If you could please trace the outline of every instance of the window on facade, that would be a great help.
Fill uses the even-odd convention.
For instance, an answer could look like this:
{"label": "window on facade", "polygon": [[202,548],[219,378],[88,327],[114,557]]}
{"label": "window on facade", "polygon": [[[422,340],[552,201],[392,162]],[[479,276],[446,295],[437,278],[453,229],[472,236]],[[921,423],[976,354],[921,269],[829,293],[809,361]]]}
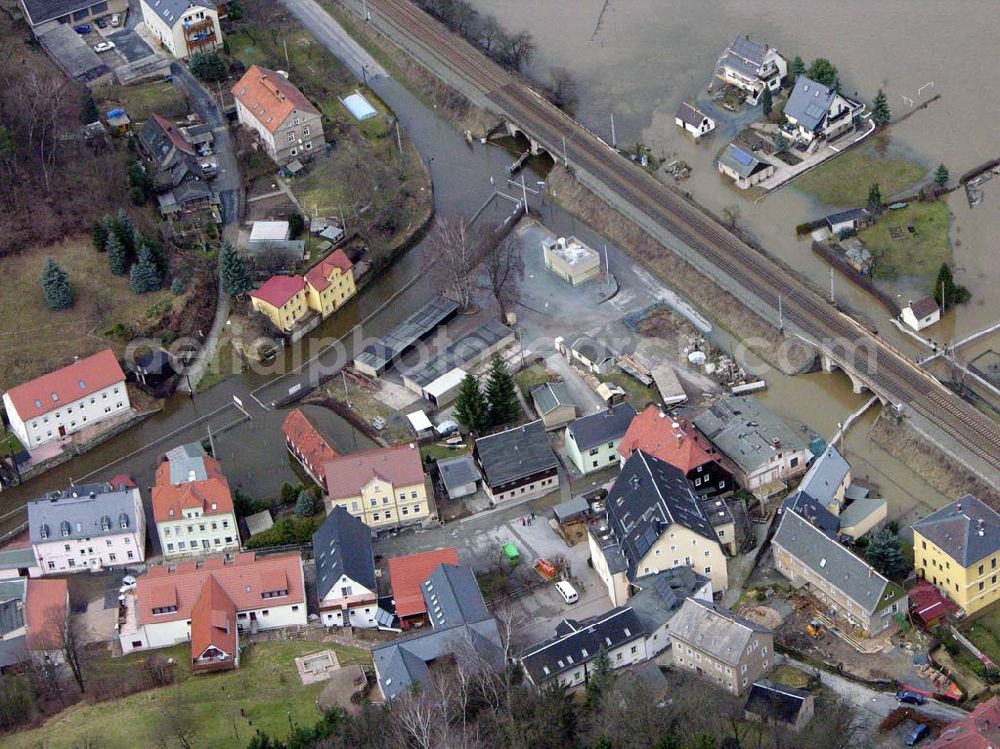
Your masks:
{"label": "window on facade", "polygon": [[114,553],[110,553],[109,556],[109,561],[111,562],[115,562],[116,560],[116,554]]}
{"label": "window on facade", "polygon": [[295,141],[295,136],[294,131],[290,131],[287,136],[287,141],[290,143]]}
{"label": "window on facade", "polygon": [[799,457],[794,457],[790,459],[790,467],[794,468],[798,465],[799,461]]}

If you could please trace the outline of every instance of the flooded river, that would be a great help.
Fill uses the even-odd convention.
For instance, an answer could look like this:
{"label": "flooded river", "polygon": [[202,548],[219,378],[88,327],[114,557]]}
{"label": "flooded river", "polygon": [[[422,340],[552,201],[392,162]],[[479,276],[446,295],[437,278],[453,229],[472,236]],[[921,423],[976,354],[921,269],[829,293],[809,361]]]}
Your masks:
{"label": "flooded river", "polygon": [[[688,183],[696,198],[715,210],[741,199],[716,177],[710,166],[723,137],[695,146],[673,129],[673,110],[681,99],[696,96],[707,83],[717,55],[737,32],[755,34],[804,57],[827,56],[839,66],[846,91],[860,90],[866,98],[883,82],[897,107],[901,93],[912,95],[925,80],[933,80],[942,102],[911,118],[893,133],[896,148],[913,150],[930,166],[944,160],[954,176],[988,157],[996,146],[997,97],[987,95],[975,76],[1000,54],[991,37],[997,26],[943,4],[893,2],[834,6],[750,1],[726,8],[658,0],[535,2],[524,0],[477,0],[511,28],[529,26],[538,43],[537,69],[559,64],[571,69],[581,84],[580,119],[599,132],[607,132],[614,111],[619,143],[642,140],[695,166],[695,177]],[[252,496],[273,496],[282,482],[295,480],[279,429],[286,412],[251,407],[250,391],[267,383],[267,376],[234,376],[191,400],[179,395],[163,411],[122,436],[0,497],[4,529],[21,520],[17,510],[26,500],[85,476],[103,478],[121,472],[131,473],[144,489],[151,484],[156,452],[182,441],[206,437],[208,423],[216,432],[216,448],[232,484]],[[396,82],[379,78],[372,86],[393,108],[433,172],[437,213],[470,215],[491,195],[491,176],[501,186],[510,154],[495,146],[471,145]],[[380,335],[435,293],[424,271],[433,256],[424,240],[312,335],[330,339],[344,335],[405,287],[396,299],[365,326],[366,335]],[[820,374],[791,378],[771,373],[765,402],[793,424],[804,424],[829,439],[838,423],[868,399],[853,394],[844,376]],[[955,252],[961,279],[983,303],[968,305],[957,318],[960,331],[971,331],[999,312],[991,289],[1000,288],[1000,263],[984,262],[993,249],[987,216],[996,217],[999,202],[970,211],[958,194],[951,203],[962,244]],[[746,224],[765,247],[826,285],[829,271],[794,236],[793,225],[824,212],[801,193],[789,188],[756,205],[741,205]],[[936,506],[946,501],[897,461],[874,447],[867,438],[874,411],[849,432],[845,446],[857,474],[880,484],[895,518],[917,505]],[[312,409],[340,451],[349,452],[371,444],[333,413]],[[877,320],[886,314],[844,281],[837,292]],[[241,415],[231,404],[234,394],[250,407],[254,419],[220,434]],[[561,231],[573,221],[557,210],[548,215]],[[986,197],[1000,202],[1000,189]]]}

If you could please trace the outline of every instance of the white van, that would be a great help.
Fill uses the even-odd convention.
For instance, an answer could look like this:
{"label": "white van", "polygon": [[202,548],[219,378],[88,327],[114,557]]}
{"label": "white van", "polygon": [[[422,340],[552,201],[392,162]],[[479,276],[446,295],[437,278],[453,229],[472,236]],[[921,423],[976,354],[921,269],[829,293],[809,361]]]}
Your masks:
{"label": "white van", "polygon": [[566,581],[560,581],[555,584],[556,589],[563,598],[567,604],[572,604],[577,602],[579,598],[578,594],[571,584]]}

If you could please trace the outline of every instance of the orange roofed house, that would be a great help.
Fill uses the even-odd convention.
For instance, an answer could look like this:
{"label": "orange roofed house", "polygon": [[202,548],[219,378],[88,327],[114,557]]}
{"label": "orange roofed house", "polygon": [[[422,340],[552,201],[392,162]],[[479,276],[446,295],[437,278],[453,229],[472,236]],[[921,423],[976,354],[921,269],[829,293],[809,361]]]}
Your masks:
{"label": "orange roofed house", "polygon": [[253,308],[268,317],[274,326],[286,334],[312,313],[317,313],[324,319],[341,307],[356,291],[352,262],[343,251],[338,249],[326,257],[303,276],[295,275],[277,275],[270,278],[256,290],[251,293],[251,301]]}
{"label": "orange roofed house", "polygon": [[419,448],[413,442],[386,448],[378,448],[337,458],[326,463],[325,470],[327,494],[327,511],[338,505],[362,520],[376,533],[406,525],[423,522],[431,514]]}
{"label": "orange roofed house", "polygon": [[459,565],[457,549],[453,547],[442,547],[437,549],[405,556],[388,559],[388,569],[396,613],[401,625],[405,629],[422,622],[428,613],[421,586],[441,564]]}
{"label": "orange roofed house", "polygon": [[24,608],[25,642],[27,650],[36,662],[55,665],[63,664],[65,658],[65,635],[69,620],[69,603],[68,584],[65,579],[29,579],[26,583]]}
{"label": "orange roofed house", "polygon": [[199,443],[190,443],[170,450],[157,468],[155,485],[152,490],[152,503],[154,518],[163,555],[167,560],[239,551],[239,535],[230,488],[217,460],[207,455]]}
{"label": "orange roofed house", "polygon": [[112,350],[106,349],[96,354],[79,360],[67,366],[12,388],[3,395],[3,402],[11,429],[27,450],[77,432],[103,420],[117,416],[129,410],[130,404],[125,382],[125,376]]}
{"label": "orange roofed house", "polygon": [[325,475],[326,463],[337,458],[338,454],[319,432],[301,408],[296,408],[284,420],[282,430],[288,451],[300,464],[314,482],[324,489],[326,488]]}
{"label": "orange roofed house", "polygon": [[942,730],[937,739],[926,745],[924,749],[997,749],[1000,745],[1000,697],[995,696],[977,705],[969,716],[960,719],[950,724]]}
{"label": "orange roofed house", "polygon": [[147,574],[139,578],[134,591],[126,594],[120,615],[119,639],[124,653],[166,647],[185,642],[191,642],[192,666],[196,672],[230,669],[238,666],[240,633],[291,626],[303,626],[308,622],[301,555],[296,552],[259,558],[252,553],[242,553],[227,561],[219,556],[201,561],[189,560],[173,565],[152,567]]}
{"label": "orange roofed house", "polygon": [[297,158],[307,157],[314,151],[322,150],[324,143],[322,119],[319,110],[281,73],[253,64],[232,89],[236,103],[238,119],[241,124],[255,131],[272,159],[280,165],[286,164]]}

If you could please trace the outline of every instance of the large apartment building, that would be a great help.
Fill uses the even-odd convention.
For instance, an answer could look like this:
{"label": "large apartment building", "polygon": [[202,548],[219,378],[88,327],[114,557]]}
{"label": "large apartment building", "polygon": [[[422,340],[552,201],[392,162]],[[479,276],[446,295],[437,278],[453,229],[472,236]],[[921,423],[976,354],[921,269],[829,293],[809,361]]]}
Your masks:
{"label": "large apartment building", "polygon": [[297,158],[303,158],[323,149],[324,143],[322,116],[318,109],[280,72],[252,65],[232,89],[235,98],[239,123],[257,132],[267,152],[276,163],[283,165]]}
{"label": "large apartment building", "polygon": [[210,52],[223,46],[223,39],[219,19],[219,8],[214,0],[140,0],[143,22],[155,38],[174,56],[181,59],[186,59],[196,54]]}

